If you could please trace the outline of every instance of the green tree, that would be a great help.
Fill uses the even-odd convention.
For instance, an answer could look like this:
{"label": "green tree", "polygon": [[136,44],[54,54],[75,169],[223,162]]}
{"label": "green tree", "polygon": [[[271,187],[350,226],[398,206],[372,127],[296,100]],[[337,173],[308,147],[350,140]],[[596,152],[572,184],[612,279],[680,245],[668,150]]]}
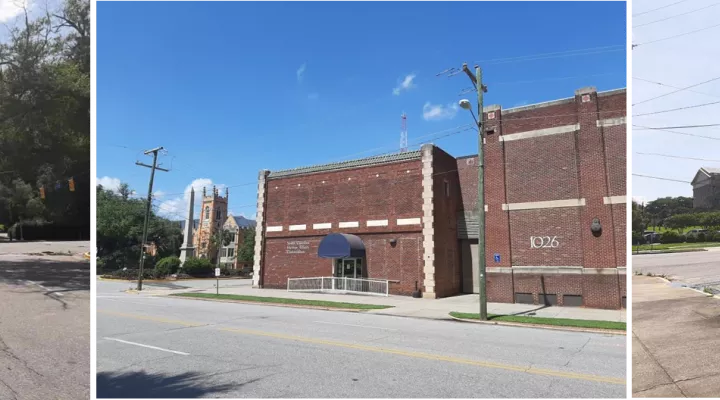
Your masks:
{"label": "green tree", "polygon": [[[0,203],[0,223],[10,225],[24,218],[42,219],[67,225],[82,226],[90,225],[90,82],[90,6],[88,0],[66,0],[62,7],[33,20],[26,13],[8,26],[6,42],[0,43],[0,172]],[[40,186],[45,188],[45,199],[38,199]],[[69,178],[74,180],[75,191],[69,191]]]}
{"label": "green tree", "polygon": [[642,206],[638,203],[632,200],[632,232],[639,235],[642,235],[648,225],[647,216],[646,216]]}
{"label": "green tree", "polygon": [[[121,195],[105,189],[100,184],[97,188],[97,249],[99,261],[97,265],[103,265],[104,271],[110,271],[125,268],[138,268],[145,214],[145,200],[126,198]],[[179,248],[182,243],[182,233],[177,223],[161,217],[152,211],[148,223],[148,241],[156,244],[158,251],[158,259],[179,254]]]}
{"label": "green tree", "polygon": [[240,230],[243,235],[243,241],[240,247],[238,254],[238,260],[242,262],[248,263],[252,263],[254,260],[255,236],[255,228],[250,228]]}

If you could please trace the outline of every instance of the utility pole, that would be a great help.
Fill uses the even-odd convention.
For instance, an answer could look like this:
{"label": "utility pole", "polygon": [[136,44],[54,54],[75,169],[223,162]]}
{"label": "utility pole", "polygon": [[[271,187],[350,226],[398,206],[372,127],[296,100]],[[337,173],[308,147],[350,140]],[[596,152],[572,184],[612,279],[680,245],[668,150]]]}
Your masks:
{"label": "utility pole", "polygon": [[155,170],[161,170],[159,171],[169,172],[169,170],[161,168],[157,165],[158,152],[164,149],[162,147],[158,147],[144,152],[145,155],[153,154],[153,162],[152,166],[136,161],[136,165],[151,168],[151,174],[149,184],[145,219],[144,223],[140,258],[139,265],[139,273],[137,290],[141,292],[142,288],[143,271],[145,256],[145,249],[147,238],[148,225],[152,202],[152,193]]}
{"label": "utility pole", "polygon": [[476,87],[478,99],[478,115],[477,119],[478,135],[478,197],[477,201],[478,219],[478,255],[480,311],[480,320],[487,320],[486,269],[485,232],[484,176],[484,145],[483,122],[484,118],[483,109],[483,94],[487,91],[487,87],[482,84],[482,69],[476,64],[474,76],[465,62],[462,68]]}

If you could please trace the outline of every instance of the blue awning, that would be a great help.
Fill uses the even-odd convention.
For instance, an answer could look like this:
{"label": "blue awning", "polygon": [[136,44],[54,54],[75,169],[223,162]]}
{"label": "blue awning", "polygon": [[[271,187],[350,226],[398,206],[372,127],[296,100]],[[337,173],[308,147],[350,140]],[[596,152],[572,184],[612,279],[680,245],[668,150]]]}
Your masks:
{"label": "blue awning", "polygon": [[323,238],[318,247],[318,256],[322,258],[356,258],[365,257],[365,247],[361,239],[357,236],[349,234],[332,233]]}

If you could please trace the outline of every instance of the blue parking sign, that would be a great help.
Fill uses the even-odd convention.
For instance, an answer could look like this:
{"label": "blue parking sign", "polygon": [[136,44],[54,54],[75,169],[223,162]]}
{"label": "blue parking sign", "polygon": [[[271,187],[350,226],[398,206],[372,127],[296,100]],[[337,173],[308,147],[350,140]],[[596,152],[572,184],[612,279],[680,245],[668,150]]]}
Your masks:
{"label": "blue parking sign", "polygon": [[499,253],[495,253],[494,256],[494,261],[497,263],[499,263],[501,259],[500,255]]}

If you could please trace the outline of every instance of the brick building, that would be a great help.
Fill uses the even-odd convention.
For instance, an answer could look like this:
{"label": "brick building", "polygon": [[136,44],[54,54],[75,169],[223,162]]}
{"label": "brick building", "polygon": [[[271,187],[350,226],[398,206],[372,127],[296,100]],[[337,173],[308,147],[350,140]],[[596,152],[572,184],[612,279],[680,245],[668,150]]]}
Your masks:
{"label": "brick building", "polygon": [[[614,309],[624,307],[626,288],[626,93],[625,89],[597,93],[594,88],[583,88],[569,98],[504,110],[497,105],[484,108],[485,196],[487,285],[489,301],[580,306]],[[390,280],[390,293],[408,295],[418,287],[426,299],[477,292],[478,235],[477,230],[477,155],[455,158],[435,145],[424,145],[421,150],[283,171],[263,171],[259,174],[257,223],[253,286],[285,289],[288,278],[331,276],[341,274]],[[331,233],[347,234],[360,241],[365,250],[346,268],[343,260],[329,260],[318,257],[318,245]],[[468,149],[476,147],[477,141],[469,140]]]}

